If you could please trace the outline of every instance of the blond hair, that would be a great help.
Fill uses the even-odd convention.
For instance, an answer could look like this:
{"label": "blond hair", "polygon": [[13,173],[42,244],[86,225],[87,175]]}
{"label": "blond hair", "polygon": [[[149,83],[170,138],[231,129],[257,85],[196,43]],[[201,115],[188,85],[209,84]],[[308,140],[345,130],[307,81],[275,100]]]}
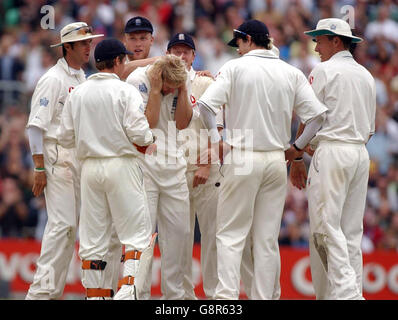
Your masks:
{"label": "blond hair", "polygon": [[191,92],[193,96],[194,96],[196,100],[200,99],[200,98],[206,90],[214,81],[211,77],[203,76],[196,76],[193,81],[191,87]]}
{"label": "blond hair", "polygon": [[168,54],[163,56],[156,61],[153,65],[154,68],[158,68],[162,70],[162,79],[172,84],[179,86],[184,83],[187,79],[187,75],[186,66],[185,62],[179,57],[172,54]]}

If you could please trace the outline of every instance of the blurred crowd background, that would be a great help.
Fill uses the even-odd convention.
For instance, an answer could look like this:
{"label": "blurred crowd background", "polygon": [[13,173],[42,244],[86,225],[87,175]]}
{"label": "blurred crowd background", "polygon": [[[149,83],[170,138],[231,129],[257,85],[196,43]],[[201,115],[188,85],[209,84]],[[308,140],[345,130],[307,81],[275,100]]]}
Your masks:
{"label": "blurred crowd background", "polygon": [[[154,26],[154,43],[149,56],[164,55],[169,37],[177,32],[188,32],[194,36],[197,47],[194,70],[209,70],[214,76],[225,62],[238,56],[236,52],[225,44],[232,38],[232,30],[248,19],[253,18],[265,21],[283,60],[299,68],[307,75],[320,60],[314,50],[314,43],[302,32],[315,28],[317,21],[322,18],[335,17],[344,18],[347,9],[354,9],[354,20],[349,21],[356,35],[363,37],[365,41],[358,45],[354,54],[355,58],[371,72],[377,82],[377,114],[376,133],[367,145],[371,159],[371,166],[366,209],[364,215],[364,228],[363,249],[365,253],[377,249],[398,250],[398,18],[398,1],[308,0],[164,0],[157,1],[121,0],[68,0],[54,1],[2,0],[0,6],[0,214],[0,238],[12,237],[41,239],[46,220],[45,202],[43,198],[34,198],[31,192],[32,182],[32,162],[25,127],[30,108],[30,100],[37,81],[57,60],[62,54],[61,49],[53,49],[48,46],[59,42],[59,32],[62,27],[74,21],[86,21],[97,32],[123,40],[124,24],[133,16],[140,15],[149,18]],[[280,244],[301,248],[308,248],[309,225],[305,193],[289,185],[289,189],[280,234]],[[40,24],[46,12],[39,12],[44,4],[53,6],[55,14],[55,29],[43,29]],[[85,69],[87,75],[96,72],[92,57]],[[296,118],[292,128],[293,137],[297,128]],[[305,163],[309,164],[310,158],[306,156]],[[93,43],[93,49],[100,38]]]}

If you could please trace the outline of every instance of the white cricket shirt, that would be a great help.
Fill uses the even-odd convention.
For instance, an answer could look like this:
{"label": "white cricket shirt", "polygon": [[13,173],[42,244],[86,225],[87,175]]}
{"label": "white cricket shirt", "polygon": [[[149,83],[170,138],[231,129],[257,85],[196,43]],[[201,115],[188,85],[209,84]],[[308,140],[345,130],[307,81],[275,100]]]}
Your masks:
{"label": "white cricket shirt", "polygon": [[89,77],[86,82],[80,85],[73,90],[66,101],[58,134],[58,142],[64,147],[68,148],[76,146],[77,159],[116,157],[128,155],[138,156],[139,152],[132,143],[142,146],[150,144],[153,140],[153,136],[146,118],[142,113],[143,103],[141,96],[135,88],[120,80],[116,74],[99,72]]}
{"label": "white cricket shirt", "polygon": [[47,71],[39,80],[34,91],[31,102],[31,109],[27,125],[26,127],[35,126],[43,130],[43,136],[44,140],[53,139],[51,140],[57,139],[56,135],[56,131],[59,125],[61,115],[65,101],[70,92],[78,85],[86,80],[83,70],[75,70],[69,67],[65,59],[61,57],[54,66]]}
{"label": "white cricket shirt", "polygon": [[309,76],[309,80],[316,95],[321,102],[325,104],[328,110],[326,119],[321,129],[310,143],[315,144],[322,140],[337,140],[352,143],[366,143],[370,135],[374,133],[375,129],[376,95],[375,81],[370,73],[362,66],[355,61],[349,51],[340,51],[334,55],[328,60],[317,65],[313,70]]}
{"label": "white cricket shirt", "polygon": [[[197,159],[201,152],[207,150],[208,146],[208,131],[203,124],[200,118],[194,118],[186,129],[180,131],[181,139],[184,143],[183,146],[185,150],[184,154],[187,161],[187,171],[193,171],[198,169],[197,165]],[[212,78],[205,76],[197,76],[195,71],[191,68],[189,72],[189,76],[191,83],[191,102],[196,103],[205,91],[214,81]],[[222,128],[223,124],[222,110],[216,114],[216,118],[217,126]]]}
{"label": "white cricket shirt", "polygon": [[227,62],[220,70],[215,82],[210,86],[199,100],[216,114],[225,103],[225,118],[226,142],[236,148],[263,151],[284,150],[288,149],[291,136],[291,124],[293,110],[304,123],[326,111],[325,107],[320,103],[303,73],[298,69],[280,60],[276,54],[270,50],[259,49],[253,50],[239,58]]}

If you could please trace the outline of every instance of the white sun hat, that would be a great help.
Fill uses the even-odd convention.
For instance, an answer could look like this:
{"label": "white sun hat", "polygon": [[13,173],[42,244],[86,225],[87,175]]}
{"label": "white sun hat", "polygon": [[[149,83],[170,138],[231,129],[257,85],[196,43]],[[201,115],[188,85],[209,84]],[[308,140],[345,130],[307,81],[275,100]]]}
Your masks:
{"label": "white sun hat", "polygon": [[64,28],[61,29],[60,34],[61,42],[57,44],[49,46],[51,47],[55,47],[60,46],[65,43],[72,42],[81,41],[85,40],[105,36],[102,34],[98,34],[96,35],[92,34],[92,28],[88,26],[85,22],[77,22],[66,25]]}
{"label": "white sun hat", "polygon": [[353,36],[351,30],[350,25],[345,21],[341,19],[335,18],[328,18],[326,19],[321,19],[317,24],[316,29],[304,32],[307,35],[314,37],[322,35],[334,35],[348,37],[346,38],[351,38],[353,43],[357,43],[362,41],[363,39],[359,37]]}

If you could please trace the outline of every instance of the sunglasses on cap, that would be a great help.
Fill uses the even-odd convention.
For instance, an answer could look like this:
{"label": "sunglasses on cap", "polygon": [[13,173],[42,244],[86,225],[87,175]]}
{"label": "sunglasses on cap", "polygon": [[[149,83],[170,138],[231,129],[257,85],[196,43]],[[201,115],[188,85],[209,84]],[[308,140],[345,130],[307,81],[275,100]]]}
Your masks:
{"label": "sunglasses on cap", "polygon": [[242,36],[247,37],[248,35],[248,34],[244,32],[237,29],[233,29],[234,37]]}
{"label": "sunglasses on cap", "polygon": [[93,32],[93,28],[89,26],[83,26],[79,27],[69,31],[62,35],[62,37],[64,37],[69,34],[73,32],[77,35],[81,35],[92,34]]}

